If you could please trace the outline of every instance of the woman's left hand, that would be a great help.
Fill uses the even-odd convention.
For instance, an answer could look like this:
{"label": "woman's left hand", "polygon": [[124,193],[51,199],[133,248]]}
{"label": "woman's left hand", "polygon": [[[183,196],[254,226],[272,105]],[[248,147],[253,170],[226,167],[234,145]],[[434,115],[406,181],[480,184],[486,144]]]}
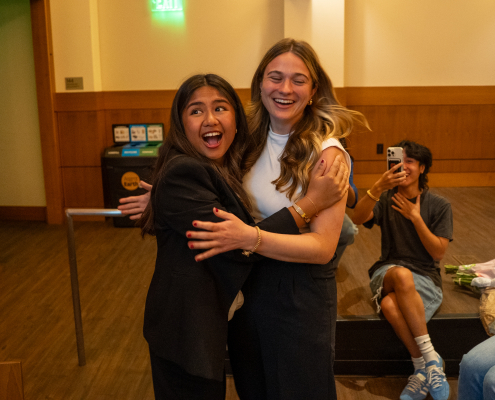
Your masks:
{"label": "woman's left hand", "polygon": [[412,220],[415,218],[420,217],[420,198],[421,194],[416,197],[416,203],[409,202],[409,200],[399,193],[395,193],[392,199],[396,205],[392,205],[392,208],[399,212],[407,219]]}
{"label": "woman's left hand", "polygon": [[222,253],[236,249],[252,249],[256,245],[258,238],[258,233],[256,228],[248,225],[243,222],[233,214],[214,208],[214,215],[225,220],[219,223],[200,221],[193,221],[193,226],[203,231],[186,231],[186,238],[195,239],[188,242],[189,248],[194,249],[209,249],[208,250],[195,256],[195,261],[201,261],[216,255]]}
{"label": "woman's left hand", "polygon": [[332,206],[342,199],[347,192],[349,187],[349,170],[341,155],[337,155],[329,169],[326,160],[322,159],[318,166],[313,169],[310,180],[306,196],[310,197],[313,202],[317,210],[321,211]]}

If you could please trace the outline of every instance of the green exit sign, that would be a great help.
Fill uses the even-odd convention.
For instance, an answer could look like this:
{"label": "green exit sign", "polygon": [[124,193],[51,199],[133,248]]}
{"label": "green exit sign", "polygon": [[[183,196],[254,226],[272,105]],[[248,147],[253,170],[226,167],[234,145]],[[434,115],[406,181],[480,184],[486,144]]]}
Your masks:
{"label": "green exit sign", "polygon": [[182,4],[182,0],[152,0],[152,11],[154,12],[175,11],[182,11],[183,9]]}

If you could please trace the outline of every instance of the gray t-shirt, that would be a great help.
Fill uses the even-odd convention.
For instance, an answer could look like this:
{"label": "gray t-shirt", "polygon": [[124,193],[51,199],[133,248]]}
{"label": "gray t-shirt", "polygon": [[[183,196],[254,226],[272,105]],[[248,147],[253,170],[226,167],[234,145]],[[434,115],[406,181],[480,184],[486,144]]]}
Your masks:
{"label": "gray t-shirt", "polygon": [[[420,275],[429,276],[438,287],[442,287],[440,273],[439,262],[434,260],[423,245],[414,227],[413,223],[391,207],[394,203],[392,197],[397,191],[397,187],[381,194],[373,210],[374,218],[364,223],[364,227],[371,228],[375,224],[381,227],[381,258],[368,270],[370,278],[379,267],[388,264],[394,264],[403,266]],[[450,201],[425,189],[420,197],[420,213],[426,225],[434,235],[452,240],[453,230],[453,218]],[[408,200],[415,204],[416,198]]]}

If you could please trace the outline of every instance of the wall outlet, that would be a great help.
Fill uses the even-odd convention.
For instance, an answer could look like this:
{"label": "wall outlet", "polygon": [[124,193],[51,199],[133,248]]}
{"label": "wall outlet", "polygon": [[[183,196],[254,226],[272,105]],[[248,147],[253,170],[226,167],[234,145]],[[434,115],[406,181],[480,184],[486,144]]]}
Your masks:
{"label": "wall outlet", "polygon": [[383,154],[383,145],[382,143],[378,143],[377,146],[377,148],[376,153],[379,154]]}

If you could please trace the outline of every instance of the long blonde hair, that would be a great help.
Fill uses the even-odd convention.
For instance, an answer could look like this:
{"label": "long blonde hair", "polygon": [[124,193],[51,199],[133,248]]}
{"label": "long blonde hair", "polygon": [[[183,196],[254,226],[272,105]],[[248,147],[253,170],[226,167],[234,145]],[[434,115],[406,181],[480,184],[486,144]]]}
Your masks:
{"label": "long blonde hair", "polygon": [[261,92],[261,87],[266,67],[270,62],[283,53],[290,52],[299,57],[304,63],[309,71],[313,87],[317,89],[313,97],[313,104],[305,107],[302,118],[292,128],[292,132],[280,158],[281,168],[280,176],[273,182],[279,192],[286,192],[288,199],[292,199],[300,184],[303,194],[307,191],[311,171],[320,157],[323,141],[332,137],[337,139],[349,136],[356,122],[368,127],[365,117],[359,112],[347,109],[339,104],[336,98],[331,81],[322,67],[314,50],[307,42],[287,38],[278,42],[265,54],[254,75],[251,85],[251,100],[246,109],[250,131],[253,138],[251,148],[247,151],[243,166],[244,174],[249,171],[261,154],[266,143],[270,121],[270,115],[262,103]]}

